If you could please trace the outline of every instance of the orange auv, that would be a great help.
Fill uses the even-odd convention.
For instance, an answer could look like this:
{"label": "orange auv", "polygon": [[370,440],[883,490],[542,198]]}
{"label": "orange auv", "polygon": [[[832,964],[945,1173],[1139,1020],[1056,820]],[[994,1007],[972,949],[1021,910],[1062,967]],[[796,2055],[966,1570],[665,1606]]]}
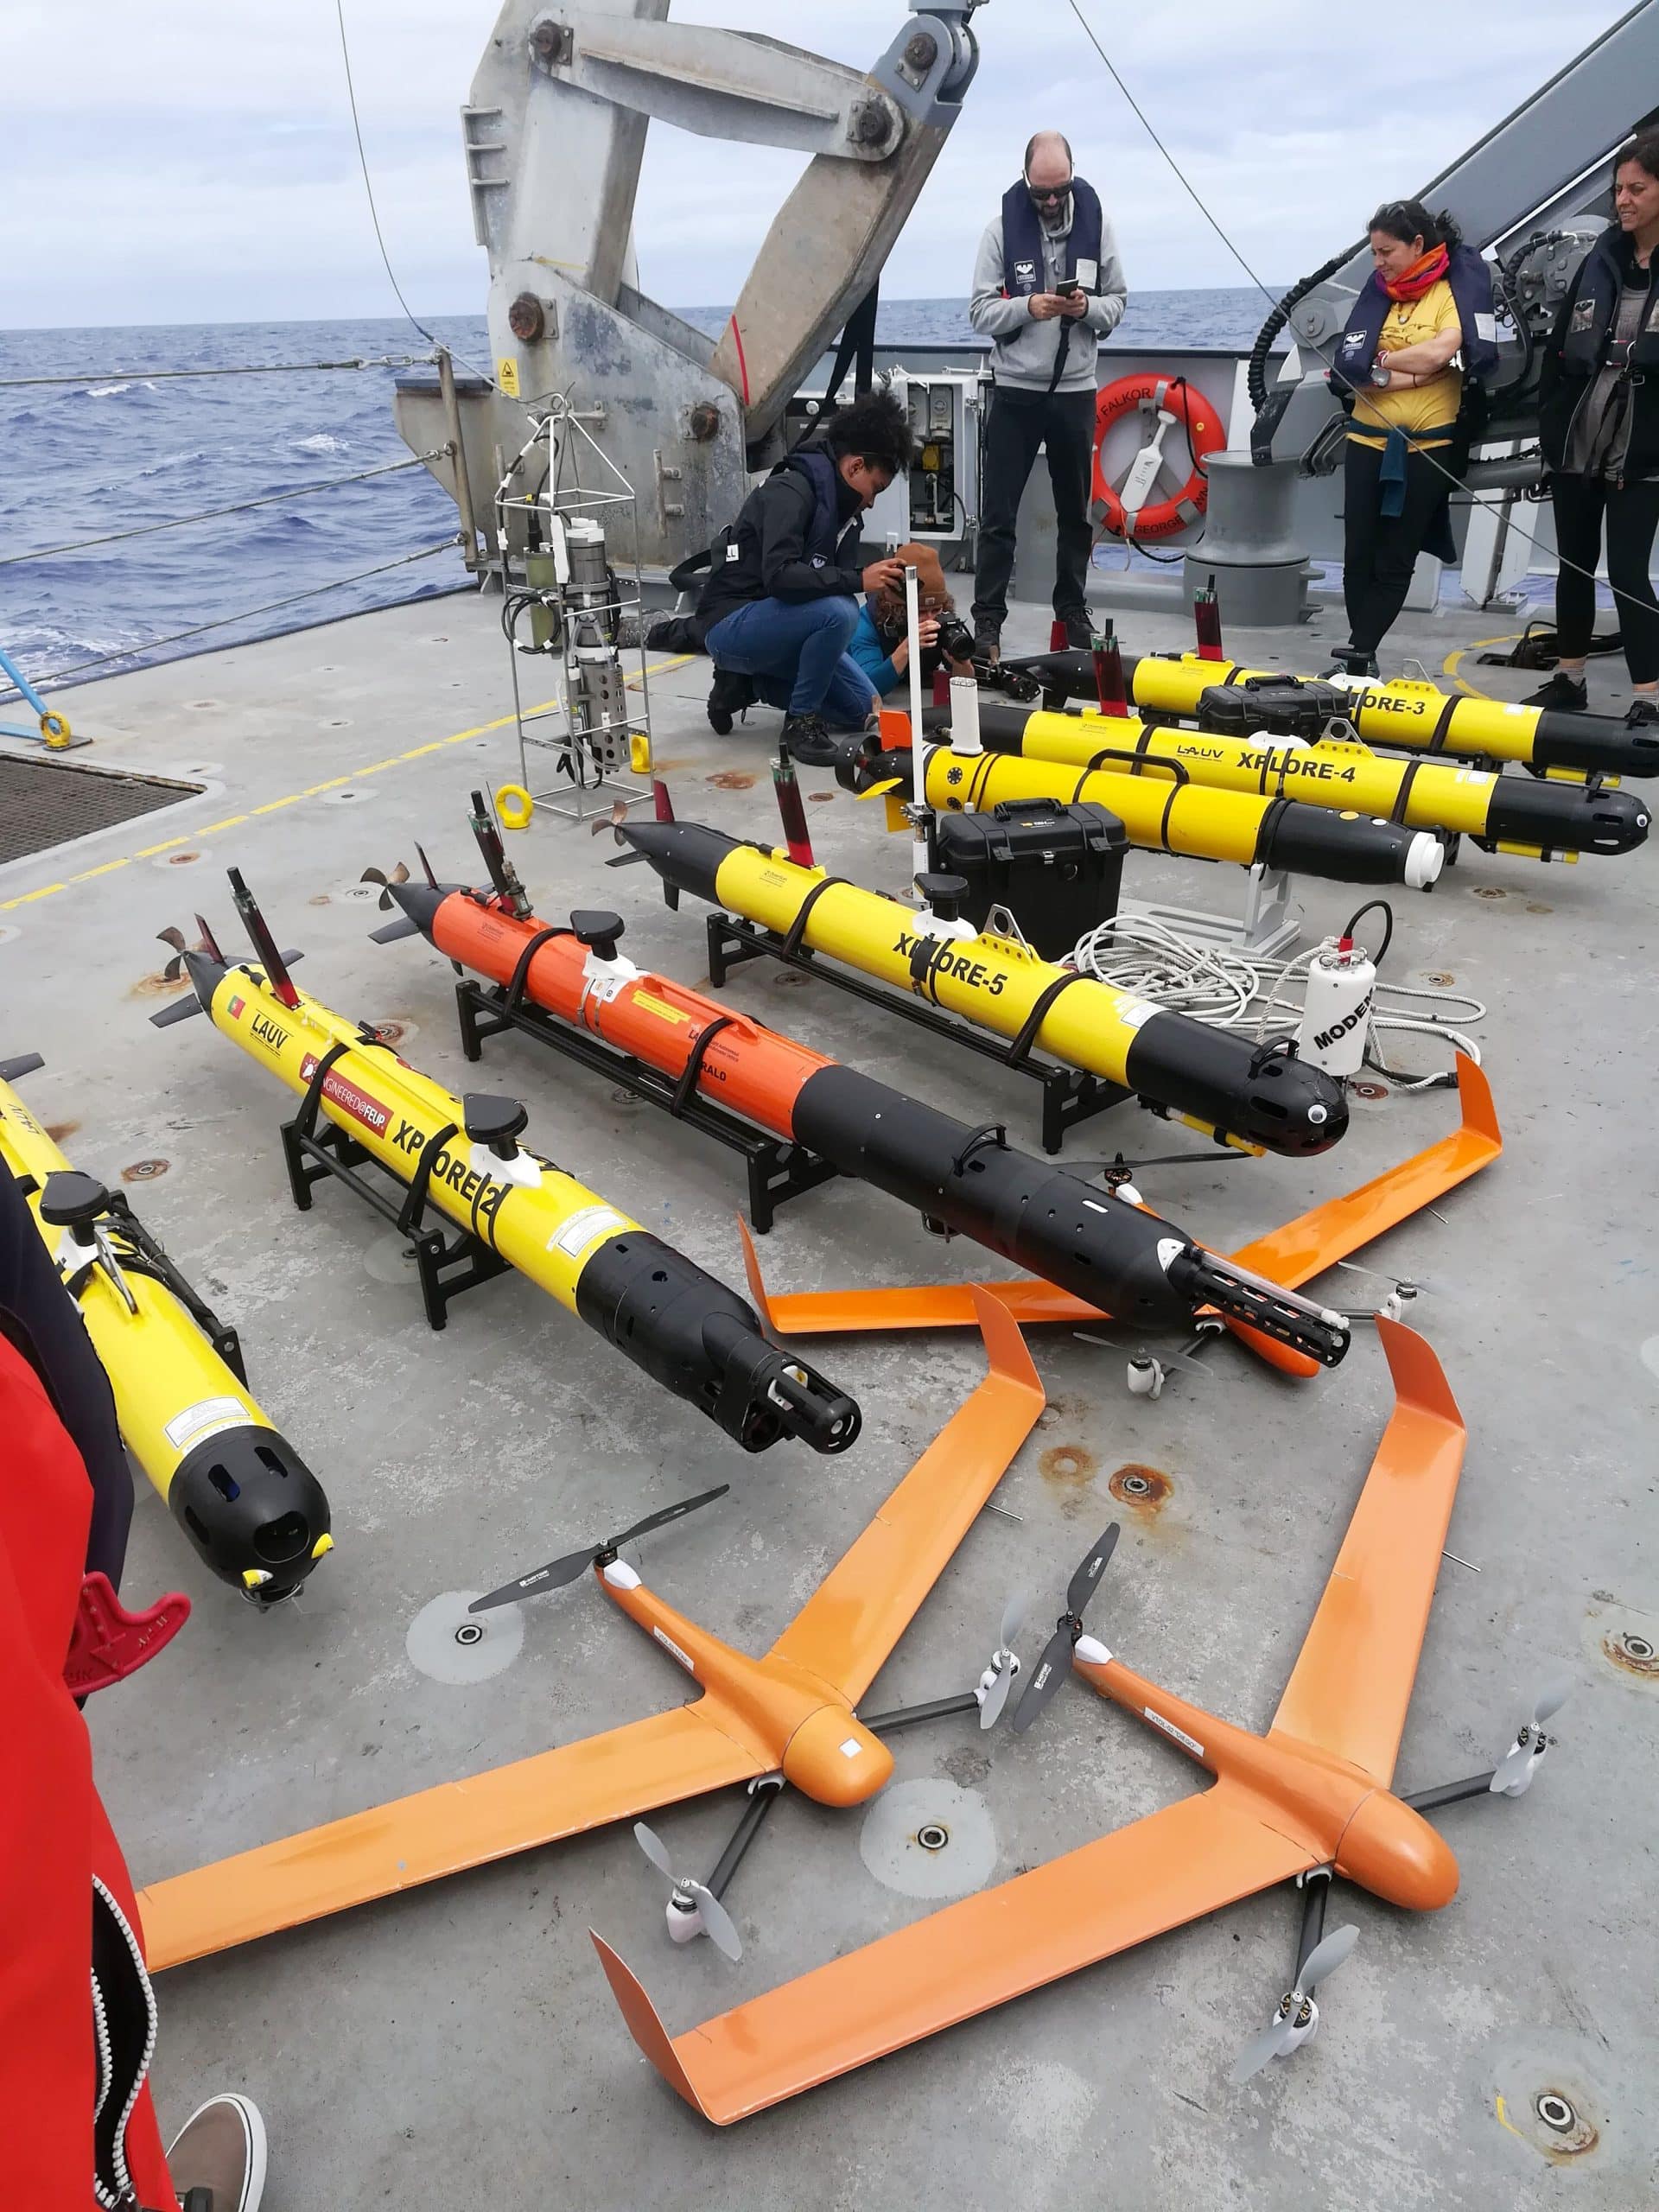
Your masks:
{"label": "orange auv", "polygon": [[1448,1902],[1457,1889],[1458,1864],[1438,1831],[1388,1788],[1464,1454],[1465,1428],[1434,1353],[1414,1332],[1382,1319],[1377,1329],[1394,1382],[1396,1402],[1284,1698],[1266,1736],[1236,1727],[1135,1674],[1089,1635],[1077,1643],[1075,1671],[1217,1777],[1212,1788],[926,1918],[671,2039],[637,1979],[595,1933],[594,1945],[633,2039],[679,2095],[710,2121],[724,2126],[1295,1874],[1324,1865],[1402,1907],[1430,1910]]}

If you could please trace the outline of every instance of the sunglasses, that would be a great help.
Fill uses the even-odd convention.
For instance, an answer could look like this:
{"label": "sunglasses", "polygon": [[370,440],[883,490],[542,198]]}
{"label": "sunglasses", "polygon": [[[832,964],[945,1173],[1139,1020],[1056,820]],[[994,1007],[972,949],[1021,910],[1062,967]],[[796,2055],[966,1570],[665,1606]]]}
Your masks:
{"label": "sunglasses", "polygon": [[1071,194],[1072,183],[1069,181],[1064,185],[1054,188],[1038,188],[1027,182],[1027,194],[1035,206],[1041,206],[1063,203]]}

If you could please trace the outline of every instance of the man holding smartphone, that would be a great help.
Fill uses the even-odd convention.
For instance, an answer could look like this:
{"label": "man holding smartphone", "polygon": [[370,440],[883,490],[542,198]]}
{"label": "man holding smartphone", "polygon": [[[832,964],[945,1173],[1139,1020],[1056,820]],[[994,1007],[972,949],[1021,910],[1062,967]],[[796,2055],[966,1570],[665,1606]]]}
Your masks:
{"label": "man holding smartphone", "polygon": [[1091,628],[1084,598],[1092,537],[1088,512],[1096,389],[1096,348],[1123,315],[1128,291],[1112,227],[1092,187],[1074,174],[1070,145],[1058,130],[1036,133],[1027,147],[1021,180],[1005,194],[1001,211],[983,233],[976,264],[969,315],[975,328],[991,338],[995,387],[986,429],[974,616],[976,654],[996,658],[1014,561],[1018,508],[1039,446],[1046,448],[1058,524],[1058,559],[1053,607],[1071,645],[1087,649]]}

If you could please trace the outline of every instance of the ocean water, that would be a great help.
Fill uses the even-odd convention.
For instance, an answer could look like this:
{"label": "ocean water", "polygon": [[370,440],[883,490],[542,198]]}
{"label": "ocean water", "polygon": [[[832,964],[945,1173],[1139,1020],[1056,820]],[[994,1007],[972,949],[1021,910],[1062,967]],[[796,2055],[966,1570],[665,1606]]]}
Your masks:
{"label": "ocean water", "polygon": [[[458,588],[464,582],[452,505],[423,467],[344,483],[334,481],[409,458],[391,417],[397,365],[171,378],[164,372],[423,357],[425,343],[402,319],[0,333],[0,645],[35,683],[79,680]],[[1246,347],[1268,310],[1259,294],[1247,289],[1151,293],[1132,298],[1117,343]],[[884,302],[880,342],[974,343],[963,301]],[[487,359],[482,317],[435,319],[429,327],[461,359]],[[335,487],[209,521],[187,521],[205,512],[329,483]],[[682,309],[700,327],[719,330],[727,308]],[[138,530],[147,534],[62,553],[49,550]]]}

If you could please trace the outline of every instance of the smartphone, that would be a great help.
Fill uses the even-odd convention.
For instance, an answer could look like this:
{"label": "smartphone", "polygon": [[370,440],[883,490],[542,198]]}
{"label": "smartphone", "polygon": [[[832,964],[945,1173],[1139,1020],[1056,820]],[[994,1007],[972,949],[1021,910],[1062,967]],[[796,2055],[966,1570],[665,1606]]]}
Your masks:
{"label": "smartphone", "polygon": [[1084,288],[1076,277],[1059,280],[1055,286],[1058,296],[1069,296],[1080,293]]}

